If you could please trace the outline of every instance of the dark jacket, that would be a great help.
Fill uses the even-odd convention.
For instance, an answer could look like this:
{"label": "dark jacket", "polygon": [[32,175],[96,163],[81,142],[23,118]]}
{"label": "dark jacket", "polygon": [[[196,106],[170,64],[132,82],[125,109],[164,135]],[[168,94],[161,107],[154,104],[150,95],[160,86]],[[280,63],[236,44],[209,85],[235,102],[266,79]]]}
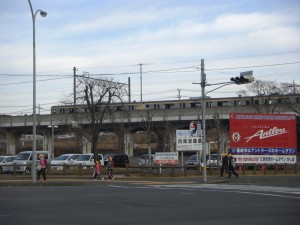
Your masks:
{"label": "dark jacket", "polygon": [[232,166],[234,169],[235,165],[235,161],[233,157],[229,157],[228,160],[228,166]]}
{"label": "dark jacket", "polygon": [[228,156],[227,155],[223,157],[222,158],[222,165],[223,167],[227,167],[228,165]]}
{"label": "dark jacket", "polygon": [[109,160],[107,163],[107,169],[112,169],[114,166],[114,164],[112,160]]}

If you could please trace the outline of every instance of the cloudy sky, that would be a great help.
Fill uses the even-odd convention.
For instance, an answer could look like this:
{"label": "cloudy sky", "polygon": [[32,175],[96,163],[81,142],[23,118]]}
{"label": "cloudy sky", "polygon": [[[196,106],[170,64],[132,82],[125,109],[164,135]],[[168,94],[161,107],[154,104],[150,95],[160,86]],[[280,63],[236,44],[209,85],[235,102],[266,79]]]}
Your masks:
{"label": "cloudy sky", "polygon": [[[51,106],[59,104],[71,94],[73,89],[73,67],[78,68],[77,74],[81,75],[87,72],[92,76],[100,77],[108,74],[118,81],[127,83],[130,76],[131,84],[132,100],[140,101],[140,64],[142,64],[142,101],[155,100],[177,99],[179,92],[182,99],[201,95],[200,87],[196,83],[200,81],[200,73],[199,68],[201,59],[205,59],[205,67],[208,84],[224,82],[244,71],[253,70],[255,79],[300,83],[300,0],[294,0],[171,0],[31,0],[34,10],[42,9],[48,13],[47,17],[42,17],[38,14],[36,18],[36,34],[37,102],[41,114],[49,113]],[[32,20],[28,0],[0,0],[0,114],[19,115],[32,114],[32,64]],[[236,96],[238,90],[245,89],[244,85],[231,85],[209,93],[211,97],[223,97]]]}

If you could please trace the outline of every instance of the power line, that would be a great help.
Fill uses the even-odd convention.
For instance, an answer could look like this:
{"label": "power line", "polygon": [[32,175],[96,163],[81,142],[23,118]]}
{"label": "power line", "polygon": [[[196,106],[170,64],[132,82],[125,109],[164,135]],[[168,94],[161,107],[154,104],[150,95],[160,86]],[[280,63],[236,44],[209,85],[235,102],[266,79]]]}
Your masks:
{"label": "power line", "polygon": [[[23,107],[32,107],[32,105],[26,105],[12,106],[1,106],[0,104],[0,108],[5,108],[3,107],[9,108],[13,108],[18,107],[22,108]],[[47,103],[39,104],[40,105],[49,105],[58,104],[58,102],[51,102]]]}
{"label": "power line", "polygon": [[[11,74],[3,73],[5,74],[0,74],[0,76],[4,76],[17,77],[32,77],[32,74]],[[64,74],[66,75],[62,74],[59,75],[55,74],[57,75],[51,74],[53,75],[47,74],[44,75],[38,74],[37,77],[44,77],[51,76],[49,77],[61,76],[59,77],[64,76],[70,76],[70,74]]]}
{"label": "power line", "polygon": [[[300,51],[300,50],[295,50],[291,51],[287,51],[277,52],[266,53],[251,55],[247,55],[229,56],[221,58],[210,58],[209,61],[210,61],[219,60],[217,61],[224,60],[240,58],[259,57],[260,56],[269,56],[285,54],[295,53],[299,53]],[[115,65],[105,66],[87,67],[79,66],[79,69],[83,70],[108,68],[113,68],[130,67],[134,67],[138,64],[126,64],[121,65]],[[158,62],[154,62],[150,64],[157,65],[176,64],[189,63],[193,63],[196,61],[200,61],[197,59],[187,60],[183,61],[183,60],[174,61]],[[43,71],[38,72],[40,73],[44,73],[62,71],[67,71],[71,69],[69,68],[62,68],[62,69]]]}
{"label": "power line", "polygon": [[[172,68],[167,69],[151,70],[147,71],[143,70],[143,74],[162,73],[179,73],[194,72],[198,71],[198,70],[197,66],[186,66],[188,67]],[[251,68],[268,67],[279,66],[290,65],[299,64],[300,62],[288,62],[284,63],[274,64],[258,65],[246,66],[236,67],[222,68],[210,69],[206,69],[206,71],[220,71],[225,70],[242,69]],[[132,75],[138,75],[141,73],[139,72],[124,72],[122,73],[102,73],[88,74],[91,76],[113,76]],[[185,70],[187,69],[194,69],[192,70]]]}
{"label": "power line", "polygon": [[274,64],[260,65],[255,65],[249,66],[237,67],[225,68],[209,69],[205,69],[208,71],[226,70],[239,69],[255,68],[264,67],[278,66],[291,65],[295,64],[299,64],[300,62],[287,62],[285,63]]}
{"label": "power line", "polygon": [[[172,73],[189,72],[193,72],[198,71],[198,66],[188,66],[186,67],[180,67],[164,69],[152,70],[147,71],[143,70],[143,74],[162,73]],[[279,66],[290,65],[299,64],[300,62],[286,62],[284,63],[273,64],[259,65],[254,65],[248,66],[220,68],[206,69],[206,71],[214,71],[231,70],[240,69],[251,68],[268,67]],[[130,72],[110,73],[95,73],[93,74],[91,73],[88,75],[93,76],[113,76],[134,75],[138,75],[140,74],[139,70],[134,72]],[[72,77],[72,75],[64,74],[49,75],[45,74],[47,75],[36,75],[41,77],[50,76],[59,76],[59,78],[52,78],[55,79],[61,79],[68,78]],[[0,76],[31,76],[33,75],[19,74],[10,74],[6,73],[4,74],[0,74]],[[113,67],[122,67],[120,66],[110,66]],[[48,79],[46,80],[39,80],[42,81],[48,81]],[[194,69],[192,70],[186,70],[188,69]],[[139,65],[138,63],[134,66]],[[94,67],[94,68],[98,68],[99,67]],[[133,66],[135,65],[131,65],[129,66]],[[15,84],[17,83],[13,83],[11,84]]]}
{"label": "power line", "polygon": [[[35,82],[41,82],[55,80],[59,80],[74,77],[69,75],[69,77],[57,78],[48,79],[42,80],[38,80]],[[21,84],[32,83],[32,81],[25,81],[23,82],[16,82],[12,83],[0,84],[0,85],[4,86],[2,85],[12,85]]]}
{"label": "power line", "polygon": [[[14,92],[6,92],[0,93],[0,95],[18,95],[22,94],[23,95],[32,94],[32,91],[20,92],[12,91]],[[37,92],[38,94],[49,93],[53,93],[54,89],[48,89],[50,90],[39,91]],[[60,88],[55,90],[55,91],[70,90],[70,88],[68,87],[63,87],[65,88]]]}

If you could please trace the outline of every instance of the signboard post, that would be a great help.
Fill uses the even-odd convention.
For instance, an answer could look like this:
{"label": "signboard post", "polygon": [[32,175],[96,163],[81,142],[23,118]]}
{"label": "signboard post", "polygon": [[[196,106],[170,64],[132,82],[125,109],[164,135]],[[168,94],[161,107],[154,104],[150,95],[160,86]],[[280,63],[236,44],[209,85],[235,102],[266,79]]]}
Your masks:
{"label": "signboard post", "polygon": [[232,113],[230,116],[230,151],[236,159],[236,162],[242,164],[252,163],[263,164],[289,164],[296,163],[296,152],[297,148],[296,137],[296,115],[292,114],[263,114],[241,113]]}
{"label": "signboard post", "polygon": [[198,136],[197,132],[194,137],[194,134],[193,136],[191,135],[189,130],[176,130],[176,151],[202,151],[202,140],[201,136]]}
{"label": "signboard post", "polygon": [[199,122],[197,125],[197,129],[196,133],[195,133],[191,135],[191,134],[190,130],[176,130],[176,151],[181,153],[182,166],[184,165],[183,162],[183,153],[186,152],[196,152],[197,156],[197,162],[201,162],[200,158],[202,157],[203,158],[202,162],[206,161],[206,155],[208,154],[209,148],[208,143],[206,143],[205,153],[204,154],[202,150],[203,148],[202,139],[202,135],[201,126]]}

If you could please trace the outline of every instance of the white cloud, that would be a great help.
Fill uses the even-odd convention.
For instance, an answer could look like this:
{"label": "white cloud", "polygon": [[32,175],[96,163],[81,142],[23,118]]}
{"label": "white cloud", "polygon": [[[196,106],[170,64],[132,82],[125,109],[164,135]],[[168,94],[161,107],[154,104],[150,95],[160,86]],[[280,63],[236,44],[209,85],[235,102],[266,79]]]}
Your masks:
{"label": "white cloud", "polygon": [[[85,1],[79,1],[75,4],[67,5],[74,1],[67,2],[45,1],[47,3],[38,2],[37,7],[45,9],[48,13],[47,18],[37,18],[37,69],[39,73],[47,71],[56,71],[49,74],[72,74],[72,68],[75,66],[80,68],[79,74],[86,70],[94,73],[125,72],[139,72],[138,66],[102,68],[106,66],[127,65],[135,65],[139,63],[155,63],[144,66],[145,70],[158,70],[162,68],[177,68],[183,66],[199,65],[201,58],[206,59],[207,67],[214,68],[235,67],[268,64],[290,61],[297,61],[299,57],[300,43],[299,16],[295,14],[298,4],[292,5],[272,5],[270,1],[265,8],[246,7],[247,3],[227,1],[217,4],[189,2],[179,5],[175,3],[169,5],[165,2],[155,1],[151,4],[130,2],[124,5],[116,4],[120,2],[99,2],[95,5],[90,5]],[[2,73],[21,73],[30,74],[32,70],[32,30],[28,4],[25,12],[20,9],[17,14],[0,10],[0,18],[2,31],[0,35],[0,54],[0,66]],[[159,90],[180,88],[197,89],[191,83],[199,80],[199,71],[176,74],[145,74],[145,92],[151,92],[151,88]],[[271,67],[259,70],[255,69],[257,74],[278,73],[278,79],[296,79],[300,69],[296,65],[289,67],[292,75],[287,78]],[[70,80],[50,81],[49,85],[57,88],[56,96],[60,94],[60,90],[72,85]],[[225,80],[239,70],[230,70],[222,73],[210,72],[209,78]],[[139,81],[138,76],[132,76],[134,86],[132,92],[139,93]],[[117,79],[127,80],[127,76],[117,76]],[[39,87],[47,88],[45,84],[39,82]],[[279,52],[287,52],[287,54],[273,55]],[[76,6],[81,6],[81,10],[75,11]],[[3,78],[9,81],[12,77]],[[237,8],[240,4],[245,8]],[[43,95],[42,99],[50,99]]]}

